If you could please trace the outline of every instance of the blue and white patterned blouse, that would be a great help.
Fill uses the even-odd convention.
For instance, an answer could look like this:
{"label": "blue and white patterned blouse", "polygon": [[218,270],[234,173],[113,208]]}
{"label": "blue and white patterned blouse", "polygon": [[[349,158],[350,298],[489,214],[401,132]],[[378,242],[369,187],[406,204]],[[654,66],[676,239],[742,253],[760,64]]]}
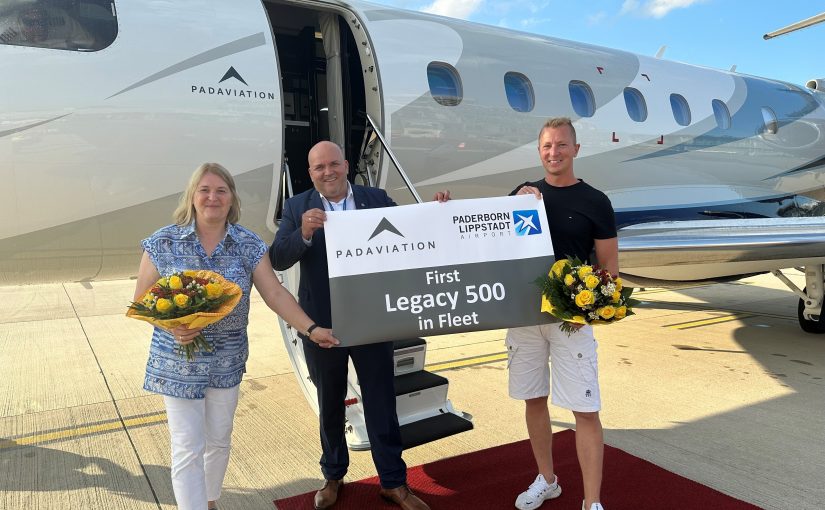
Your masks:
{"label": "blue and white patterned blouse", "polygon": [[229,388],[240,384],[248,355],[247,329],[253,271],[267,251],[267,246],[257,234],[237,224],[229,224],[224,238],[211,255],[207,256],[196,234],[193,222],[190,226],[171,225],[160,229],[142,242],[142,246],[162,277],[184,270],[210,270],[239,285],[243,293],[242,298],[230,314],[219,321],[204,328],[203,335],[213,348],[212,352],[195,351],[193,361],[189,361],[176,351],[177,343],[172,334],[164,329],[155,327],[152,337],[144,384],[146,390],[170,396],[191,399],[204,398],[206,387]]}

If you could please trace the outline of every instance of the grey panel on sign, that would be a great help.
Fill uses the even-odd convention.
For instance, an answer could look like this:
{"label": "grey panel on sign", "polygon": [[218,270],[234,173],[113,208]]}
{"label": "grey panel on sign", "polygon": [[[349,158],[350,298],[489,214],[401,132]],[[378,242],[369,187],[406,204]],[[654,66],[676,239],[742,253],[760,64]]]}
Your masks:
{"label": "grey panel on sign", "polygon": [[533,283],[536,278],[546,274],[553,261],[551,256],[525,259],[445,266],[331,278],[330,283],[332,306],[333,330],[342,345],[349,346],[421,336],[430,336],[546,323],[554,320],[550,315],[540,312],[541,297],[539,287]]}

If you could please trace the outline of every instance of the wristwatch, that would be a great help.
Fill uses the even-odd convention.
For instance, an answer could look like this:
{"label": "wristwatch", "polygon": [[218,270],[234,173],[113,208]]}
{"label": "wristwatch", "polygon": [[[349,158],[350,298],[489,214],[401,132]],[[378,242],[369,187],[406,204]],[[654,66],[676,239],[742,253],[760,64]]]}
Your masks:
{"label": "wristwatch", "polygon": [[313,330],[314,330],[318,327],[316,323],[313,323],[307,328],[306,335],[308,338],[310,337]]}

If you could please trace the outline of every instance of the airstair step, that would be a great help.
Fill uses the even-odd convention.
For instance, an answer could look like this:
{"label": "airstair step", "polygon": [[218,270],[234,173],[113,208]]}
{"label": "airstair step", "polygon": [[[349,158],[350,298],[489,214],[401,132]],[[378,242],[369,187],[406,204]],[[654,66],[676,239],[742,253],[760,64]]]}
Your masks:
{"label": "airstair step", "polygon": [[411,338],[409,339],[405,339],[393,341],[394,350],[398,351],[399,350],[406,349],[412,347],[422,346],[426,345],[426,341],[422,338]]}
{"label": "airstair step", "polygon": [[473,423],[469,420],[452,413],[446,412],[445,413],[404,425],[400,427],[403,449],[409,449],[436,440],[473,429]]}
{"label": "airstair step", "polygon": [[422,391],[440,386],[449,384],[448,380],[441,376],[422,370],[416,372],[395,376],[395,392],[396,396],[404,395]]}
{"label": "airstair step", "polygon": [[425,362],[426,350],[426,341],[421,338],[411,338],[402,340],[394,341],[394,374],[398,376],[409,373],[423,370]]}

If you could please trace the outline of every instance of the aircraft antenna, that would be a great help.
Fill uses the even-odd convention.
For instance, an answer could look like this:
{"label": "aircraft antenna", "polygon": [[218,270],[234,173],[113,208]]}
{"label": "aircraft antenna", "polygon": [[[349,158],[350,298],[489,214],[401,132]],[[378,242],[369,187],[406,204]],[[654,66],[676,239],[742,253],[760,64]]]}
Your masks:
{"label": "aircraft antenna", "polygon": [[667,45],[662,45],[659,49],[655,55],[655,58],[659,59],[662,58],[663,54],[664,54],[667,47]]}
{"label": "aircraft antenna", "polygon": [[821,22],[825,21],[825,12],[820,14],[798,22],[779,29],[775,31],[763,35],[763,39],[766,40],[791,32],[808,27]]}

